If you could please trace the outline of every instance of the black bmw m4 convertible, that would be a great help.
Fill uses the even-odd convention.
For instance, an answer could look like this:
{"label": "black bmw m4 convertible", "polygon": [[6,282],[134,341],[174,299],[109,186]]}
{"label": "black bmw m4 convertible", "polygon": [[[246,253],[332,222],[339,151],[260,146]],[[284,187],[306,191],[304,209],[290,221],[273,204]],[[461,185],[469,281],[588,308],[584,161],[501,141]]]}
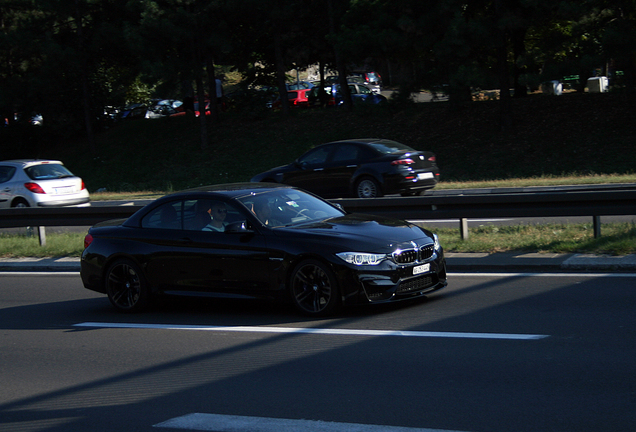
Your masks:
{"label": "black bmw m4 convertible", "polygon": [[238,183],[197,188],[167,195],[146,206],[127,219],[102,222],[89,229],[81,259],[81,276],[85,288],[106,294],[114,307],[121,312],[136,312],[147,308],[158,295],[177,295],[272,299],[290,301],[301,313],[311,316],[329,316],[345,305],[383,303],[422,297],[447,285],[444,254],[436,235],[409,222],[361,214],[349,214],[339,207],[303,190],[284,185],[261,183]]}

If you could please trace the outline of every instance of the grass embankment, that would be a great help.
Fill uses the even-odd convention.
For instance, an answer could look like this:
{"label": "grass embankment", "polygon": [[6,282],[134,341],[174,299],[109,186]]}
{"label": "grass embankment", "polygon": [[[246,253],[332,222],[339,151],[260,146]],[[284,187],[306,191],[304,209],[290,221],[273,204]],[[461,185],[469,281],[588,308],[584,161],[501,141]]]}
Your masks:
{"label": "grass embankment", "polygon": [[[504,130],[500,128],[501,109],[498,101],[479,102],[458,106],[443,102],[421,104],[362,107],[350,114],[337,109],[293,111],[288,118],[261,110],[223,113],[220,123],[210,125],[206,145],[202,147],[197,119],[184,117],[122,123],[98,134],[92,152],[85,141],[49,140],[44,128],[14,143],[5,142],[6,158],[33,157],[61,159],[75,173],[84,179],[94,199],[126,199],[141,194],[143,198],[154,198],[168,192],[202,185],[249,180],[254,174],[289,162],[316,144],[346,138],[377,137],[401,141],[415,148],[435,152],[442,175],[438,189],[547,186],[571,184],[636,183],[636,150],[636,126],[633,121],[634,96],[623,94],[570,94],[557,97],[538,95],[513,100],[507,113],[512,125]],[[436,229],[447,251],[491,252],[500,251],[577,252],[617,254],[636,253],[636,236],[634,224],[603,224],[601,239],[594,239],[591,224],[471,228],[468,242],[460,241],[457,228]],[[46,248],[39,248],[37,237],[14,239],[0,237],[0,256],[77,256],[81,253],[83,235],[61,235],[61,243],[68,242],[73,247],[55,246],[57,235],[48,234]]]}
{"label": "grass embankment", "polygon": [[[458,228],[447,228],[435,229],[446,252],[477,252],[488,253],[514,251],[549,253],[583,253],[617,255],[636,254],[636,223],[621,223],[603,224],[602,229],[602,237],[597,239],[593,238],[593,228],[591,224],[558,224],[499,226],[487,225],[470,229],[469,239],[465,241],[461,240]],[[79,257],[83,249],[84,233],[51,233],[46,235],[46,246],[40,246],[37,234],[0,234],[0,257]]]}

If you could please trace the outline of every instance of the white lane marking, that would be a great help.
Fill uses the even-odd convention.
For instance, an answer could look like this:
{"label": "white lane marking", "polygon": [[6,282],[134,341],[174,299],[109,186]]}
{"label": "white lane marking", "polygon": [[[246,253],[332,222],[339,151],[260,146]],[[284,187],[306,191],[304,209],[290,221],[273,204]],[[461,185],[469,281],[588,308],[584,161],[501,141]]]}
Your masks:
{"label": "white lane marking", "polygon": [[478,333],[449,332],[406,331],[398,330],[369,330],[347,329],[308,328],[254,326],[210,326],[188,325],[156,324],[122,323],[85,322],[72,325],[75,327],[116,328],[155,329],[235,332],[275,333],[298,334],[312,334],[358,336],[391,336],[414,337],[456,338],[475,339],[529,340],[536,340],[549,337],[549,335],[527,334]]}
{"label": "white lane marking", "polygon": [[295,432],[299,431],[308,432],[461,432],[448,430],[362,424],[308,420],[301,420],[243,416],[193,413],[153,425],[152,427],[221,432]]}
{"label": "white lane marking", "polygon": [[[473,272],[469,273],[457,272],[452,272],[447,274],[450,276],[467,276],[476,277],[480,276],[487,277],[512,277],[516,276],[523,277],[575,277],[590,278],[605,277],[628,278],[636,277],[636,273],[614,273],[610,272],[606,273],[534,273],[530,272],[526,273],[513,273],[493,272],[483,273]],[[43,272],[27,271],[23,272],[17,271],[12,271],[6,272],[0,271],[0,276],[49,276],[53,275],[74,276],[79,276],[80,272],[65,272],[59,271]]]}
{"label": "white lane marking", "polygon": [[525,273],[521,272],[517,273],[489,272],[480,273],[476,272],[472,272],[470,273],[448,273],[448,277],[525,277],[549,277],[553,278],[558,277],[574,278],[572,277],[591,278],[605,277],[618,278],[632,278],[636,277],[636,273]]}
{"label": "white lane marking", "polygon": [[41,271],[9,271],[5,272],[0,270],[0,276],[51,276],[55,275],[72,276],[77,276],[81,274],[78,272],[54,271],[47,272]]}

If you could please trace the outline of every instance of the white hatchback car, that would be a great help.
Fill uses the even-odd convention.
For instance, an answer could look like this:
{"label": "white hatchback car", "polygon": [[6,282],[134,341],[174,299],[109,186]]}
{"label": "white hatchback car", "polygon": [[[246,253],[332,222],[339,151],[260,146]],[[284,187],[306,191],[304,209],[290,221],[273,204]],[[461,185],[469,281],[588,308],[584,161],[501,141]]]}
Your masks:
{"label": "white hatchback car", "polygon": [[90,201],[89,193],[82,179],[73,175],[60,161],[50,160],[25,159],[21,160],[0,161],[0,208],[23,207],[77,206],[90,206]]}

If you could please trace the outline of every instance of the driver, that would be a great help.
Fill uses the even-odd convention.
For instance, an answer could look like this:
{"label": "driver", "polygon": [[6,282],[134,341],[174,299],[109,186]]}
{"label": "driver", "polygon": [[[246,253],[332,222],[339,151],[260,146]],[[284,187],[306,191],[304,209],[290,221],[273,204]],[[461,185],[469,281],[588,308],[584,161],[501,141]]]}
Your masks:
{"label": "driver", "polygon": [[254,213],[261,222],[266,225],[271,226],[277,226],[284,225],[279,221],[271,218],[271,214],[272,212],[269,203],[265,200],[260,200],[255,202],[253,207],[254,209]]}

